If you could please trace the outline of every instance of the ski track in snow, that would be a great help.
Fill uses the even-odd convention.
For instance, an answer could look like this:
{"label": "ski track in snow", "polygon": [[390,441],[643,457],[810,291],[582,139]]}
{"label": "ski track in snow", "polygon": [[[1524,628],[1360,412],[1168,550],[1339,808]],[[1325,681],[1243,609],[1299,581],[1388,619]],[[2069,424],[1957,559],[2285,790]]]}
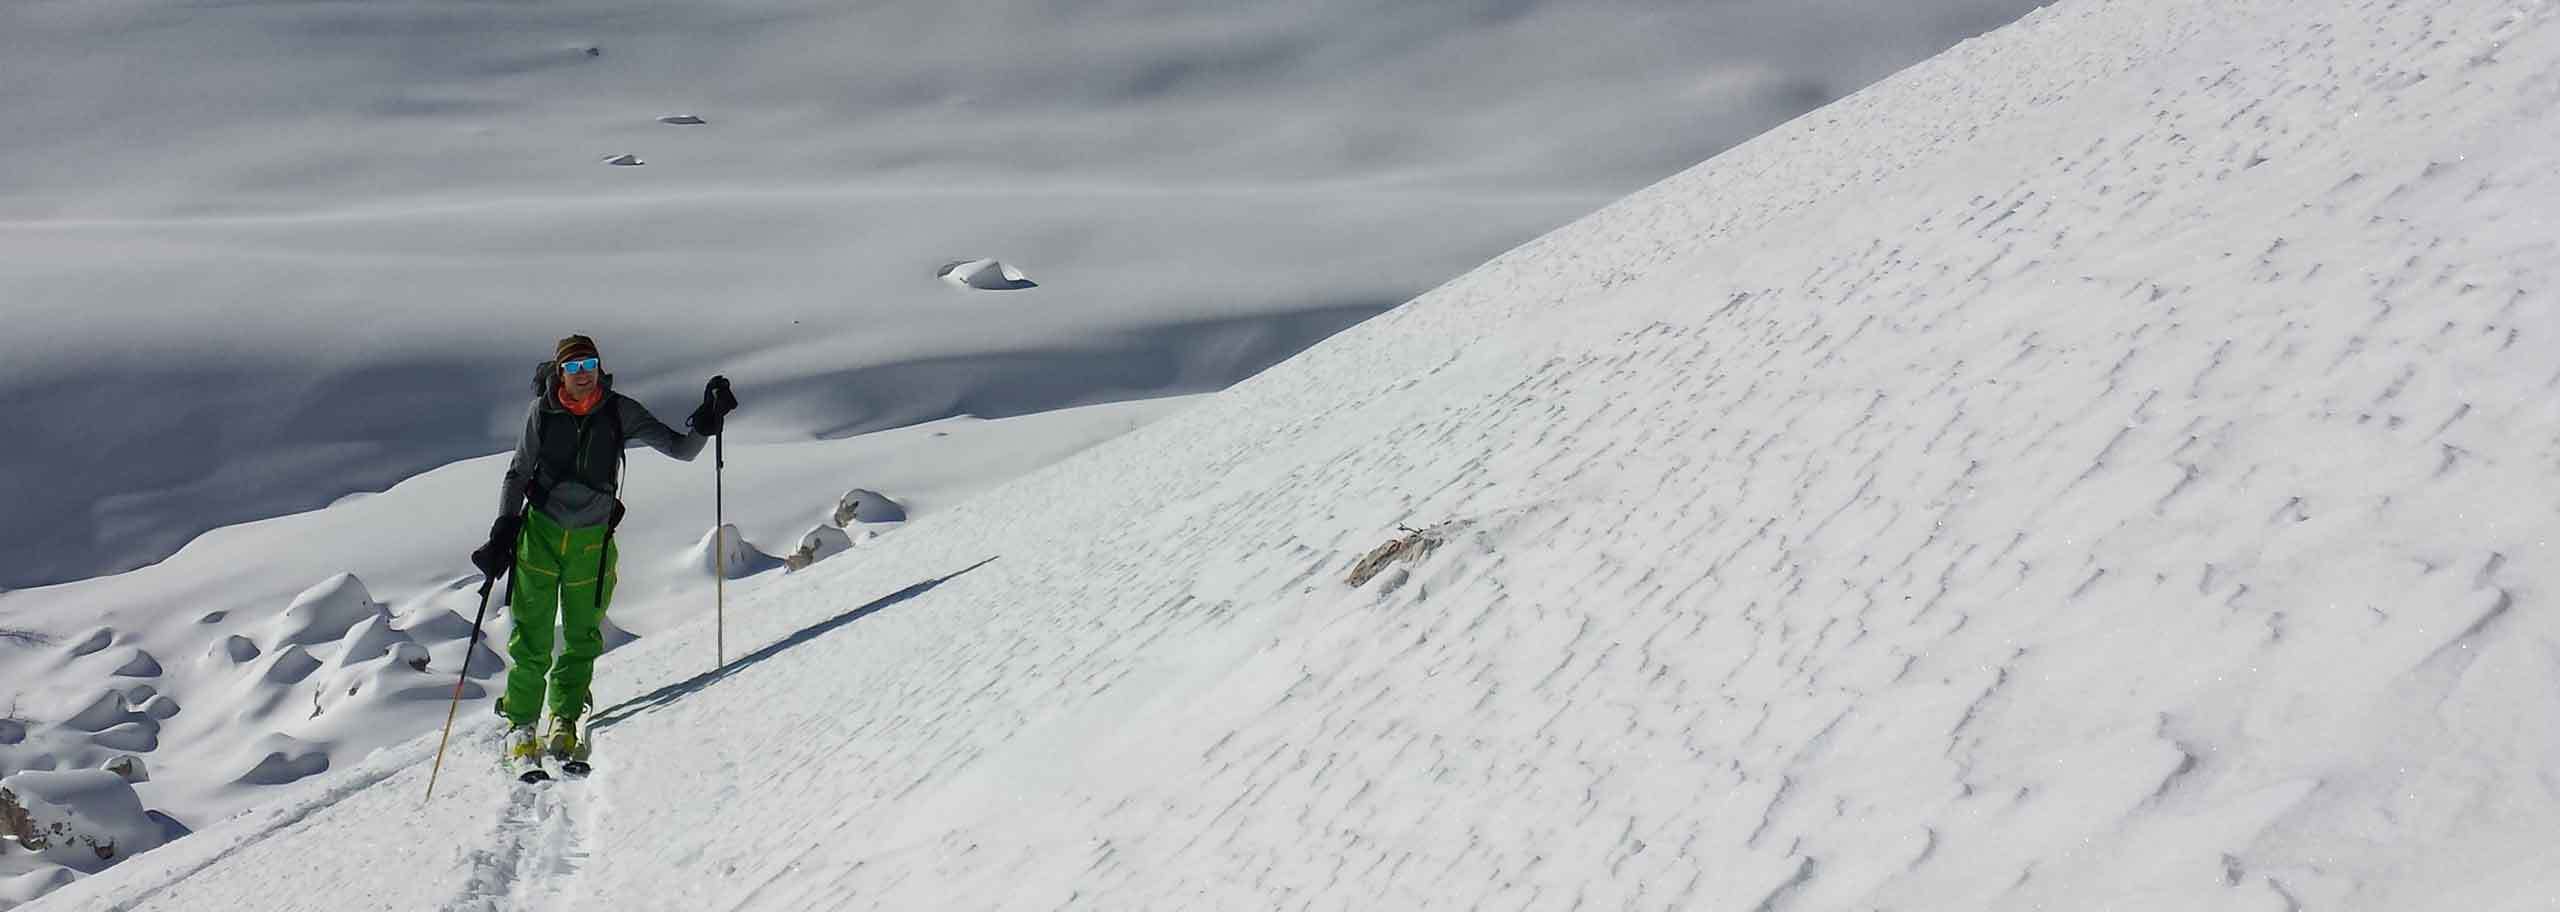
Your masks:
{"label": "ski track in snow", "polygon": [[544,910],[566,908],[577,894],[578,881],[593,850],[588,841],[596,811],[590,795],[595,786],[593,774],[584,779],[561,778],[547,783],[516,786],[508,791],[497,829],[488,835],[484,848],[472,851],[472,866],[461,895],[440,907],[447,912],[502,912],[506,910]]}

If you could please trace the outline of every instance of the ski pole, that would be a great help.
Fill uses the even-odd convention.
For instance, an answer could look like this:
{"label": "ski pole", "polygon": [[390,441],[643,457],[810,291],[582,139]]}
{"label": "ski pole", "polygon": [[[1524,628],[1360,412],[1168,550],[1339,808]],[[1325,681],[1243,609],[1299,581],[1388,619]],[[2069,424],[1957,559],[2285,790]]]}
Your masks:
{"label": "ski pole", "polygon": [[715,434],[715,613],[715,670],[725,664],[725,512],[723,471],[725,467],[725,453],[723,445],[723,435]]}
{"label": "ski pole", "polygon": [[441,759],[444,754],[458,708],[458,703],[466,681],[469,662],[475,656],[495,579],[486,576],[479,592],[480,605],[474,620],[472,634],[462,660],[446,721],[431,771],[430,783],[427,788],[426,799],[431,800],[434,787],[440,774]]}

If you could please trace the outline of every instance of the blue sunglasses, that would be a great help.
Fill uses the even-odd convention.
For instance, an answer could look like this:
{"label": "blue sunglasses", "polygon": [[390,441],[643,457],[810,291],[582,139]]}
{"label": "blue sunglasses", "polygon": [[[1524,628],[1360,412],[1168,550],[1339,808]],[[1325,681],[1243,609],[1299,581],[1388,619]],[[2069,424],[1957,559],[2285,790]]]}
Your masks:
{"label": "blue sunglasses", "polygon": [[564,374],[575,374],[583,372],[600,370],[600,359],[593,357],[583,359],[566,361],[560,363],[559,367]]}

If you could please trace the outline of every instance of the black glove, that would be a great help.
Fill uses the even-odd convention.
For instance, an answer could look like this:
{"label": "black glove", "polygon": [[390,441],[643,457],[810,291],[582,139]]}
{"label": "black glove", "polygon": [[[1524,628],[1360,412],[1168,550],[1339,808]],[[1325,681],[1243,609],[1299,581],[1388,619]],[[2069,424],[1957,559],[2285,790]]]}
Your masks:
{"label": "black glove", "polygon": [[489,541],[472,553],[471,560],[486,578],[494,580],[513,565],[517,542],[522,525],[522,518],[517,515],[503,515],[493,523]]}
{"label": "black glove", "polygon": [[724,376],[715,376],[706,383],[702,404],[688,417],[688,424],[695,432],[707,436],[719,435],[722,431],[726,414],[737,408],[738,402],[731,390],[729,382]]}

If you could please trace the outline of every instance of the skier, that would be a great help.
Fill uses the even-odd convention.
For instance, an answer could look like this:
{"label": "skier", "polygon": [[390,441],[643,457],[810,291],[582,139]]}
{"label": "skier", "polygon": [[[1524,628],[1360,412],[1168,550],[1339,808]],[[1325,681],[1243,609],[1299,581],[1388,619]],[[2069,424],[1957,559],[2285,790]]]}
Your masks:
{"label": "skier", "polygon": [[[539,781],[545,752],[571,772],[581,771],[587,754],[580,719],[589,706],[593,664],[603,649],[601,625],[613,592],[617,554],[610,536],[623,514],[617,475],[626,441],[637,440],[679,460],[691,461],[722,428],[723,419],[737,404],[724,376],[707,381],[702,403],[687,420],[693,432],[679,435],[634,400],[614,392],[593,339],[573,334],[556,342],[554,359],[537,367],[524,433],[505,476],[500,511],[487,543],[472,554],[473,563],[489,578],[512,569],[507,597],[515,624],[507,650],[513,662],[497,710],[511,725],[505,741],[506,764],[529,781]],[[547,746],[535,735],[547,691],[552,727]],[[559,628],[566,648],[554,659],[554,627]]]}

